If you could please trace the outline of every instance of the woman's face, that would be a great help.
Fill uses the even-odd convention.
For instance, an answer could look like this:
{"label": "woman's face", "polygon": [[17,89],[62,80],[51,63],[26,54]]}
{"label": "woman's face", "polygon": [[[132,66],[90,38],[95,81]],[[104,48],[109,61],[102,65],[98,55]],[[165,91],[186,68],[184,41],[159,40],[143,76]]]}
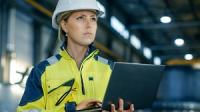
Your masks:
{"label": "woman's face", "polygon": [[78,11],[74,12],[69,16],[67,20],[62,20],[61,22],[61,26],[63,30],[67,33],[68,37],[68,44],[75,44],[83,46],[87,46],[93,42],[95,38],[97,27],[97,17],[95,12],[91,11],[84,10],[82,11]]}

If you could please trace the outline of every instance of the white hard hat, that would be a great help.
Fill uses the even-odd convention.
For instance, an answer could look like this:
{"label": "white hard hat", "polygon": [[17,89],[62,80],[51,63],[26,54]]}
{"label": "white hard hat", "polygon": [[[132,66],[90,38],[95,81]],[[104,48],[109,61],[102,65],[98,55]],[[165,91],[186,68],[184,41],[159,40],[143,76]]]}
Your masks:
{"label": "white hard hat", "polygon": [[97,16],[101,16],[103,13],[99,8],[97,5],[97,1],[95,0],[59,0],[53,14],[52,19],[52,24],[53,28],[58,29],[59,25],[58,17],[59,15],[60,14],[64,12],[69,12],[79,10],[96,10],[97,12]]}

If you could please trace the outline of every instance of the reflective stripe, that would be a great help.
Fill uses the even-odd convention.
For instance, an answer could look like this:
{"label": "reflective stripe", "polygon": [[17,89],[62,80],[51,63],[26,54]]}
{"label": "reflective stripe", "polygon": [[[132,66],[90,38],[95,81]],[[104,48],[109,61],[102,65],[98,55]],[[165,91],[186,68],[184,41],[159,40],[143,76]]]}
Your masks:
{"label": "reflective stripe", "polygon": [[55,56],[53,56],[47,59],[47,60],[50,65],[51,65],[57,62],[58,60],[59,59]]}
{"label": "reflective stripe", "polygon": [[97,60],[105,64],[108,64],[108,60],[99,56],[98,56]]}

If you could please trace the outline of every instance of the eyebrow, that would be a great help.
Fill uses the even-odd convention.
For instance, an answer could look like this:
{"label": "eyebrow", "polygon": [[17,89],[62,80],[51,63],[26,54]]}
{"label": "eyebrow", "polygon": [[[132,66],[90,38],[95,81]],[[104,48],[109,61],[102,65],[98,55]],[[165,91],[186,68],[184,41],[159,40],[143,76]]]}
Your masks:
{"label": "eyebrow", "polygon": [[[79,14],[81,15],[76,15],[79,16],[87,16],[84,14]],[[96,14],[94,14],[89,17],[94,17],[95,16],[96,18]]]}
{"label": "eyebrow", "polygon": [[96,14],[89,16],[91,17],[95,16],[96,18]]}

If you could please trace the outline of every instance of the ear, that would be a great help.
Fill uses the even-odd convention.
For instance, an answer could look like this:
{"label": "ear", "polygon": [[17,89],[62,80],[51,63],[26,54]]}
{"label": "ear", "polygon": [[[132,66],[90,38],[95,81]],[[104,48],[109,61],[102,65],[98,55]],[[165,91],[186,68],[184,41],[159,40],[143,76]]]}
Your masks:
{"label": "ear", "polygon": [[60,24],[62,29],[65,33],[68,33],[67,26],[67,25],[66,21],[63,20],[62,19]]}

